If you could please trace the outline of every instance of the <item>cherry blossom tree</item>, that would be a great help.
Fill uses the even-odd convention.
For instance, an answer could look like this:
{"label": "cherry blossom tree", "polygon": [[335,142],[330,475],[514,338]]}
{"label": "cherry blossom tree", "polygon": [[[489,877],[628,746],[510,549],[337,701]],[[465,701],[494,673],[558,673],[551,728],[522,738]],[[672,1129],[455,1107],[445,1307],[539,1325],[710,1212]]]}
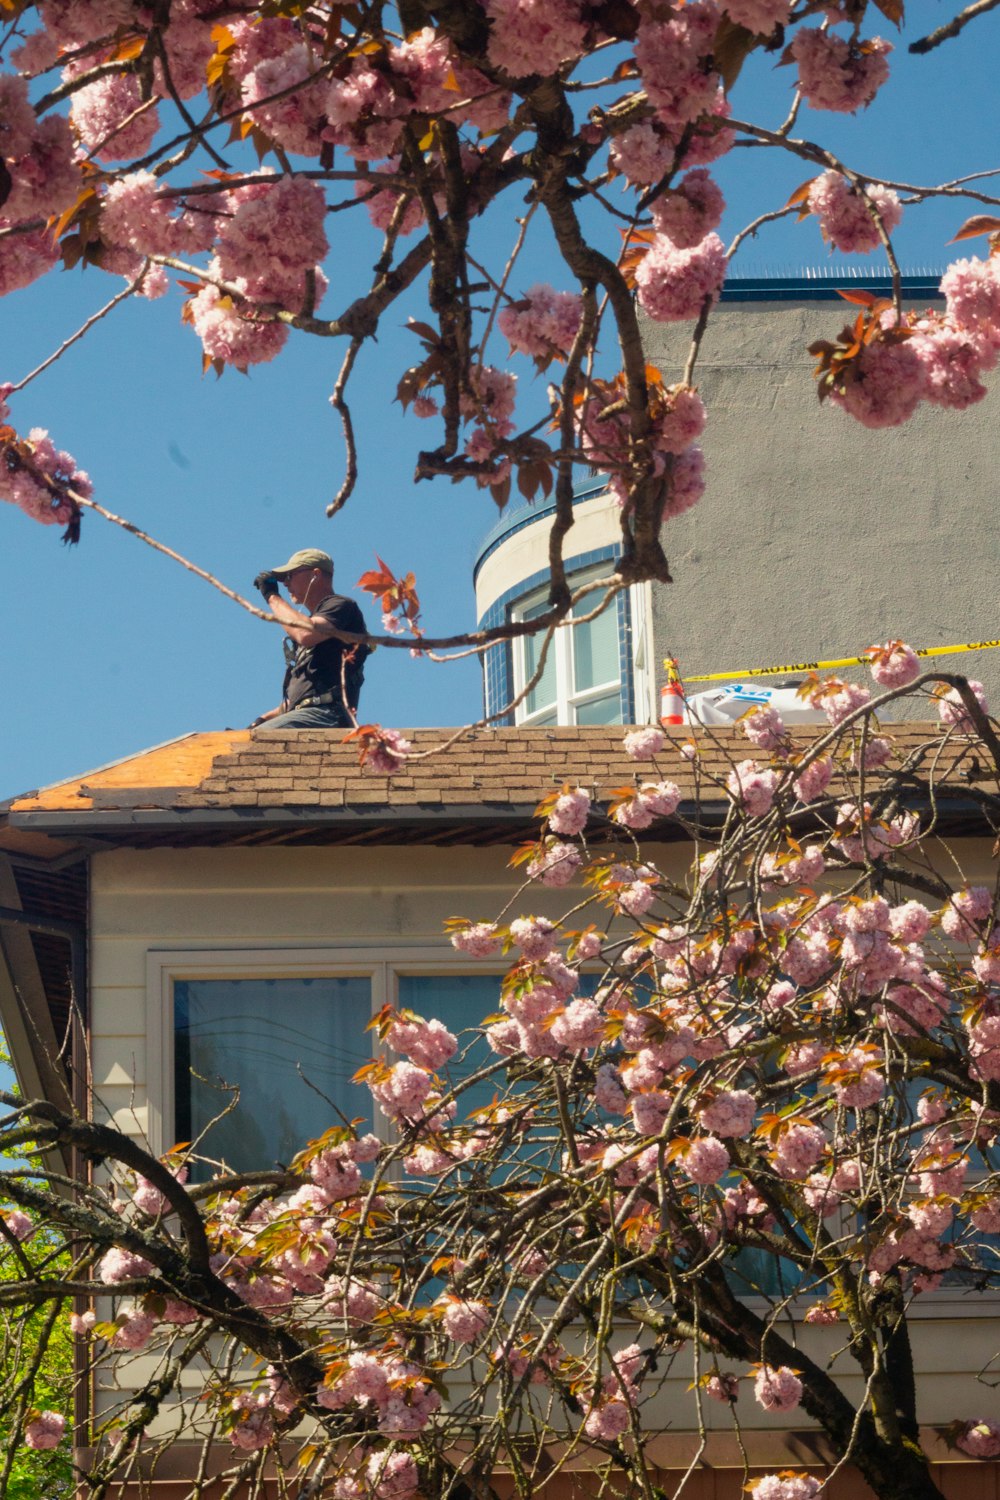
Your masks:
{"label": "cherry blossom tree", "polygon": [[[210,368],[245,370],[278,357],[291,337],[332,338],[344,354],[330,399],[343,424],[347,463],[328,512],[346,504],[359,473],[349,399],[355,360],[390,311],[415,307],[412,365],[384,371],[384,388],[429,425],[427,446],[415,455],[415,481],[441,477],[483,488],[502,507],[510,493],[556,495],[550,545],[551,611],[529,624],[445,639],[481,649],[499,633],[548,628],[572,607],[562,556],[578,467],[604,468],[621,506],[622,558],[608,590],[641,579],[670,580],[663,524],[698,502],[706,481],[698,440],[707,417],[695,384],[700,341],[728,269],[748,237],[783,215],[814,215],[831,246],[849,255],[884,250],[893,275],[891,298],[867,298],[842,337],[816,339],[820,393],[869,428],[901,424],[924,401],[960,410],[981,399],[1000,350],[1000,261],[994,253],[958,259],[943,279],[943,310],[904,312],[893,237],[903,213],[940,194],[977,207],[958,237],[996,231],[988,171],[942,184],[883,182],[812,137],[830,117],[859,113],[890,83],[893,45],[877,32],[903,23],[902,0],[854,0],[834,8],[803,0],[483,0],[473,3],[207,0],[3,0],[0,17],[0,293],[12,293],[64,264],[125,281],[69,344],[125,298],[159,298],[174,281],[187,293],[182,316]],[[1,427],[0,497],[75,539],[85,509],[105,513],[84,470],[45,431]],[[727,247],[716,233],[725,204],[711,165],[738,150],[751,171],[764,153],[792,153],[813,174],[788,204],[768,202]],[[691,324],[691,351],[682,380],[668,387],[644,359],[641,319]],[[742,118],[741,69],[756,52],[774,58],[787,99],[775,125]],[[343,216],[369,218],[381,241],[371,260],[341,252]],[[519,259],[536,236],[552,247],[552,283],[523,285]],[[980,0],[912,48],[931,52],[992,7]],[[517,400],[518,381],[533,370],[548,373],[532,400]],[[15,387],[0,386],[0,422],[16,423]]]}
{"label": "cherry blossom tree", "polygon": [[[539,804],[539,836],[511,860],[528,874],[502,921],[477,911],[451,923],[451,943],[471,960],[509,959],[497,1014],[458,1036],[435,1018],[387,1008],[376,1018],[377,1054],[356,1076],[375,1104],[377,1131],[341,1118],[283,1168],[235,1174],[188,1142],[158,1161],[115,1128],[7,1096],[0,1138],[9,1151],[71,1145],[94,1172],[57,1192],[36,1167],[4,1171],[0,1300],[10,1327],[45,1310],[50,1328],[69,1322],[87,1349],[83,1383],[100,1376],[84,1495],[117,1495],[179,1443],[192,1451],[190,1500],[217,1480],[232,1497],[272,1493],[348,1500],[494,1496],[497,1473],[526,1498],[570,1461],[590,1468],[601,1494],[662,1496],[647,1444],[665,1420],[706,1437],[708,1405],[717,1402],[737,1431],[748,1406],[819,1426],[838,1465],[854,1464],[880,1500],[941,1500],[920,1441],[921,1396],[910,1338],[912,1310],[945,1280],[974,1293],[1000,1285],[1000,893],[969,878],[947,821],[948,792],[959,786],[985,832],[1000,828],[1000,740],[976,682],[920,669],[910,648],[892,640],[868,652],[877,693],[829,678],[803,687],[829,725],[789,732],[772,708],[742,720],[748,754],[725,765],[708,729],[690,741],[649,726],[625,736],[635,782],[595,793],[585,769]],[[66,1413],[38,1407],[29,1370],[9,1408],[10,1441],[43,1450],[63,1442]],[[993,1385],[984,1373],[982,1407],[957,1411],[944,1437],[970,1458],[1000,1458]],[[743,1474],[756,1500],[807,1500],[821,1489],[815,1474]],[[901,748],[882,714],[923,722],[931,709],[940,722]],[[565,892],[565,918],[532,915],[539,886]],[[643,839],[650,833],[687,851],[662,868]],[[695,807],[673,780],[682,756],[698,787]],[[817,1324],[837,1334],[829,1358],[809,1340]]]}

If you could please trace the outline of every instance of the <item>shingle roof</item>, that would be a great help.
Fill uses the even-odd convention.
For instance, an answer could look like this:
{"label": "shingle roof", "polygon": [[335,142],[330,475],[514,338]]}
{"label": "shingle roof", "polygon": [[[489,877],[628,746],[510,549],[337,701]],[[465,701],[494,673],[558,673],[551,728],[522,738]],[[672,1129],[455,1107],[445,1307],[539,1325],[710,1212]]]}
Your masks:
{"label": "shingle roof", "polygon": [[[199,841],[232,841],[234,823],[240,826],[239,842],[256,842],[255,828],[270,840],[277,825],[326,831],[322,838],[393,839],[408,827],[411,836],[506,840],[526,835],[539,797],[569,779],[602,792],[660,775],[676,781],[687,803],[724,801],[721,785],[733,764],[754,753],[739,729],[722,729],[698,733],[699,757],[695,765],[678,752],[692,737],[687,729],[673,731],[656,767],[631,761],[622,750],[622,726],[597,727],[503,728],[460,732],[448,748],[434,754],[456,731],[425,729],[406,732],[417,753],[394,778],[371,774],[359,767],[356,747],[336,731],[234,731],[193,735],[8,803],[8,829],[115,838],[130,843],[177,839],[179,829],[202,830]],[[954,737],[942,753],[936,724],[890,725],[900,758],[915,760],[917,794],[931,762],[920,750],[933,741],[938,747],[932,773],[954,793],[986,781],[988,769],[967,740]],[[816,727],[798,731],[812,739]]]}

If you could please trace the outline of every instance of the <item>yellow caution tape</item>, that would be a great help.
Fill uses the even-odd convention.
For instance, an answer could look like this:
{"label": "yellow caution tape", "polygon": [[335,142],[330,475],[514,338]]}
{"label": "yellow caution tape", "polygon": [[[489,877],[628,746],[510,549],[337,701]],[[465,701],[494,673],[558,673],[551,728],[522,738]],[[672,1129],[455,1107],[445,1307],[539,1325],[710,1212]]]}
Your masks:
{"label": "yellow caution tape", "polygon": [[[698,683],[739,679],[747,677],[762,677],[809,672],[858,665],[868,665],[868,658],[864,656],[853,656],[836,659],[818,660],[765,667],[753,667],[723,672],[682,677],[684,683]],[[919,659],[996,648],[1000,647],[1000,640],[991,640],[952,645],[914,649],[914,653]],[[665,658],[663,664],[669,671],[676,666],[674,658]]]}

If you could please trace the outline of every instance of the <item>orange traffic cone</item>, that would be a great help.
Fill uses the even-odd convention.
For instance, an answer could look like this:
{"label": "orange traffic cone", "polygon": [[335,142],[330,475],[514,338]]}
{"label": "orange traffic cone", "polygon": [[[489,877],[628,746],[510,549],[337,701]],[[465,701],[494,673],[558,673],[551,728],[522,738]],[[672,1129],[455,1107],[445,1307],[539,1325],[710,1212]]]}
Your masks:
{"label": "orange traffic cone", "polygon": [[676,659],[669,658],[664,661],[668,674],[668,679],[661,689],[661,708],[660,723],[665,726],[677,726],[685,723],[683,690],[677,669]]}

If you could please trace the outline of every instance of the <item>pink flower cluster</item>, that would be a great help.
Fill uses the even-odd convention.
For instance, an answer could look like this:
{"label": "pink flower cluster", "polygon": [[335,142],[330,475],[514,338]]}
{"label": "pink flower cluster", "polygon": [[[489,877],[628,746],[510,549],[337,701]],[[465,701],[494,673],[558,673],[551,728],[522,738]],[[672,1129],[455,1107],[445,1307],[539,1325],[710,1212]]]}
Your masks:
{"label": "pink flower cluster", "polygon": [[759,817],[767,813],[772,805],[778,781],[777,773],[761,766],[751,759],[738,763],[728,775],[726,785],[729,795],[752,817]]}
{"label": "pink flower cluster", "polygon": [[452,945],[459,951],[467,954],[472,957],[483,958],[491,957],[500,951],[501,939],[495,923],[479,922],[455,930],[451,936]]}
{"label": "pink flower cluster", "polygon": [[666,736],[658,726],[652,725],[625,734],[623,744],[626,754],[634,761],[652,760],[663,751],[666,741]]}
{"label": "pink flower cluster", "polygon": [[698,1110],[698,1121],[705,1130],[724,1137],[748,1137],[756,1113],[757,1102],[747,1090],[723,1090],[709,1103]]}
{"label": "pink flower cluster", "polygon": [[[681,249],[664,235],[657,235],[636,271],[636,286],[640,306],[649,317],[658,322],[687,321],[698,317],[706,301],[713,302],[721,291],[727,267],[727,259],[722,242],[716,234],[710,233],[691,248]],[[695,0],[686,10],[694,9],[703,0]]]}
{"label": "pink flower cluster", "polygon": [[34,1450],[46,1450],[56,1448],[62,1439],[65,1431],[65,1417],[51,1410],[42,1410],[26,1424],[24,1430],[24,1441],[26,1446]]}
{"label": "pink flower cluster", "polygon": [[754,1392],[756,1400],[766,1410],[774,1412],[785,1412],[796,1408],[800,1403],[803,1391],[802,1383],[794,1371],[784,1366],[776,1368],[763,1364],[758,1370],[754,1384]]}
{"label": "pink flower cluster", "polygon": [[971,1457],[982,1460],[988,1460],[1000,1457],[1000,1423],[984,1419],[974,1419],[966,1423],[956,1440],[956,1446]]}
{"label": "pink flower cluster", "polygon": [[[965,733],[976,732],[973,719],[958,689],[951,687],[938,701],[938,711],[941,722]],[[967,684],[976,701],[984,712],[988,711],[984,687],[980,681],[970,679]]]}
{"label": "pink flower cluster", "polygon": [[442,1326],[448,1338],[457,1344],[474,1345],[489,1327],[492,1320],[491,1308],[483,1301],[467,1300],[453,1296],[444,1299],[440,1305]]}
{"label": "pink flower cluster", "polygon": [[709,64],[721,12],[713,0],[691,0],[679,11],[674,11],[667,20],[642,13],[635,51],[635,59],[649,100],[660,120],[668,126],[685,125],[712,109],[720,80]]}
{"label": "pink flower cluster", "polygon": [[[613,137],[609,153],[610,165],[634,186],[648,188],[656,185],[675,169],[709,164],[725,154],[732,146],[734,132],[723,124],[731,112],[728,101],[720,88],[708,109],[695,123],[687,122],[684,126],[668,125],[658,118],[641,122]],[[689,136],[686,146],[680,151],[682,137],[686,132]]]}
{"label": "pink flower cluster", "polygon": [[677,185],[654,200],[652,207],[653,223],[657,233],[669,240],[679,249],[689,249],[699,244],[720,222],[725,206],[723,194],[707,170],[701,168],[688,172]]}
{"label": "pink flower cluster", "polygon": [[548,815],[549,826],[554,833],[569,837],[576,836],[582,833],[589,815],[592,799],[584,789],[577,787],[560,793]]}
{"label": "pink flower cluster", "polygon": [[833,247],[845,253],[866,253],[879,249],[882,242],[870,205],[877,211],[887,234],[891,234],[902,219],[902,206],[895,191],[874,184],[866,185],[862,193],[841,173],[831,170],[812,180],[807,200],[810,211],[818,218],[823,236]]}
{"label": "pink flower cluster", "polygon": [[658,783],[646,783],[639,787],[631,798],[619,804],[614,811],[613,820],[620,825],[633,830],[642,830],[649,827],[655,820],[672,816],[681,802],[681,790],[674,782],[662,781]]}
{"label": "pink flower cluster", "polygon": [[457,1049],[457,1040],[438,1018],[428,1020],[405,1013],[403,1017],[396,1018],[387,1031],[385,1039],[390,1047],[407,1057],[420,1067],[433,1071],[443,1066],[454,1054]]}
{"label": "pink flower cluster", "polygon": [[497,317],[498,326],[507,339],[513,351],[528,355],[545,365],[554,357],[566,357],[573,346],[579,328],[581,313],[581,297],[577,294],[557,291],[548,284],[537,284],[529,289],[523,298],[502,308]]}
{"label": "pink flower cluster", "polygon": [[920,673],[919,660],[911,648],[902,641],[891,640],[881,645],[872,646],[864,654],[868,658],[872,677],[881,686],[887,689],[893,689],[904,686],[913,681]]}
{"label": "pink flower cluster", "polygon": [[555,840],[544,840],[539,847],[538,854],[527,864],[528,879],[538,880],[549,887],[562,888],[571,883],[582,867],[582,857],[575,845]]}
{"label": "pink flower cluster", "polygon": [[787,21],[791,6],[788,0],[725,0],[725,10],[730,19],[739,25],[758,35],[768,36],[779,25],[784,25]]}
{"label": "pink flower cluster", "polygon": [[798,85],[808,103],[813,109],[852,113],[869,104],[888,77],[887,55],[893,50],[891,44],[878,37],[862,41],[853,38],[845,40],[829,31],[804,27],[792,39],[790,51],[798,67]]}
{"label": "pink flower cluster", "polygon": [[784,1473],[765,1475],[751,1481],[749,1487],[752,1492],[753,1500],[814,1500],[821,1490],[821,1481],[813,1476]]}
{"label": "pink flower cluster", "polygon": [[491,27],[487,51],[490,61],[514,79],[556,71],[564,63],[580,55],[584,47],[586,28],[581,16],[581,6],[574,0],[484,0]]}

